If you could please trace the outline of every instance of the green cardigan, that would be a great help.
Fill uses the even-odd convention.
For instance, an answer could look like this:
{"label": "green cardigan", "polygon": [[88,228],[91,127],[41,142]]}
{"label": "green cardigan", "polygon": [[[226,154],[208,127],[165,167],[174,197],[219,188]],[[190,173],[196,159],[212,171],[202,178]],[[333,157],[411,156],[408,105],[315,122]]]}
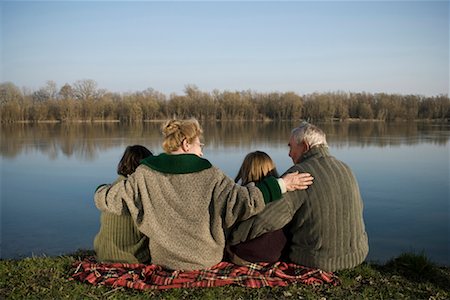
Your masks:
{"label": "green cardigan", "polygon": [[329,154],[328,146],[317,146],[312,148],[305,154],[302,162],[289,169],[286,173],[295,172],[308,172],[314,176],[314,184],[305,190],[285,194],[282,200],[267,205],[263,212],[239,224],[232,234],[230,244],[236,244],[256,237],[264,233],[282,228],[288,224],[287,229],[291,237],[288,249],[289,259],[295,263],[328,271],[334,271],[353,267],[363,262],[368,253],[368,240],[363,219],[363,205],[357,181],[349,167]]}
{"label": "green cardigan", "polygon": [[152,263],[175,269],[191,270],[208,268],[220,262],[223,256],[227,232],[237,222],[245,220],[261,211],[266,203],[281,198],[281,191],[276,178],[271,177],[257,186],[250,184],[246,186],[239,185],[217,168],[212,166],[207,160],[192,154],[175,155],[161,154],[160,155],[146,158],[133,174],[126,179],[111,185],[100,186],[95,193],[95,203],[100,210],[120,215],[128,209],[139,230],[149,238],[149,246]]}

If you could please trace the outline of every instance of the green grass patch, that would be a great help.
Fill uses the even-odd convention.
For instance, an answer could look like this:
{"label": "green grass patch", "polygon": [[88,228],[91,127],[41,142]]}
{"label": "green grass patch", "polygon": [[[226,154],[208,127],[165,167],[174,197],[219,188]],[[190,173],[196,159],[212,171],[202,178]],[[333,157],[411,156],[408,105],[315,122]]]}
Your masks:
{"label": "green grass patch", "polygon": [[0,299],[153,299],[325,299],[450,299],[450,269],[446,267],[439,267],[431,262],[422,254],[405,253],[391,260],[385,264],[365,263],[353,269],[336,272],[342,282],[336,287],[328,285],[310,286],[300,284],[295,284],[285,287],[255,289],[233,286],[209,288],[175,289],[163,291],[140,291],[123,288],[116,288],[96,286],[75,281],[68,281],[73,270],[72,263],[94,253],[90,251],[79,251],[71,255],[56,257],[35,257],[18,260],[0,260]]}

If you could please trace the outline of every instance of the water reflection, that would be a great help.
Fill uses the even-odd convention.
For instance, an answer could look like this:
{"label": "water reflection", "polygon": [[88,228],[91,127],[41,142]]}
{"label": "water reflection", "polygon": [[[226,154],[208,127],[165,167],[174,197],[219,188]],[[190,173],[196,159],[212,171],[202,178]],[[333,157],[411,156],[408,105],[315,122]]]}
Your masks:
{"label": "water reflection", "polygon": [[[92,124],[78,123],[9,124],[1,126],[0,135],[0,156],[12,159],[22,153],[37,151],[46,155],[53,160],[60,154],[69,157],[75,156],[80,159],[92,160],[105,150],[122,145],[141,143],[147,146],[156,152],[160,152],[161,139],[160,130],[161,123],[157,122],[151,123],[124,124],[120,123],[96,123]],[[408,122],[396,123],[374,122],[346,122],[344,123],[329,123],[317,124],[326,132],[328,141],[332,146],[337,148],[351,146],[365,147],[369,146],[386,147],[423,143],[439,145],[445,145],[449,139],[450,123],[420,123]],[[226,147],[247,147],[253,143],[258,144],[269,142],[273,145],[285,145],[291,129],[297,124],[290,122],[222,122],[218,123],[203,123],[205,141],[210,149]]]}

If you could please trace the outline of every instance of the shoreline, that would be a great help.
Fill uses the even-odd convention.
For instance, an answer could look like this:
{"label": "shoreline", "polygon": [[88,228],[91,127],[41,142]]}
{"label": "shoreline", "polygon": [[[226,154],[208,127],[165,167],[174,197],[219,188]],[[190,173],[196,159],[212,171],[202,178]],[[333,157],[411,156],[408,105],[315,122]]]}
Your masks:
{"label": "shoreline", "polygon": [[[92,249],[79,248],[77,250],[70,252],[58,254],[48,254],[44,253],[38,254],[31,253],[31,255],[14,257],[9,257],[5,258],[0,256],[0,261],[18,261],[28,259],[49,258],[49,259],[62,257],[79,256],[84,257],[91,256],[95,256],[95,251]],[[387,259],[384,261],[374,259],[368,260],[366,259],[363,263],[371,265],[380,265],[380,266],[388,264],[391,261],[397,258],[405,255],[412,256],[420,257],[424,259],[429,263],[437,267],[448,268],[450,269],[450,263],[445,263],[434,261],[427,256],[423,251],[406,251],[400,253],[397,255]]]}
{"label": "shoreline", "polygon": [[[78,249],[77,251],[60,254],[44,254],[46,253],[38,254],[32,254],[28,256],[10,257],[4,258],[0,256],[0,262],[5,261],[9,261],[13,262],[16,261],[20,261],[30,259],[55,259],[63,257],[72,257],[81,256],[79,257],[95,256],[94,250],[90,249]],[[397,258],[403,255],[413,255],[418,256],[425,257],[428,262],[436,267],[441,268],[446,268],[450,270],[450,262],[449,264],[437,262],[430,259],[424,254],[412,252],[405,252],[384,261],[376,260],[364,260],[363,264],[380,266],[384,266]]]}

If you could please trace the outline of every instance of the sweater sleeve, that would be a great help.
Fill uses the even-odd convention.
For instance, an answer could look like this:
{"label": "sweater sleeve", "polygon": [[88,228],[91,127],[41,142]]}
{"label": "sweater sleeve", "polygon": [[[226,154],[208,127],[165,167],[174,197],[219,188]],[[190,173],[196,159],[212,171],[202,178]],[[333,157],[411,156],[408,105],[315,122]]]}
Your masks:
{"label": "sweater sleeve", "polygon": [[232,179],[228,177],[220,170],[216,168],[215,173],[216,178],[212,197],[215,203],[220,206],[221,215],[224,223],[225,228],[230,228],[237,222],[248,219],[250,217],[262,211],[265,205],[264,198],[262,192],[256,187],[254,183],[251,183],[246,186],[242,186],[235,183]]}
{"label": "sweater sleeve", "polygon": [[215,185],[213,198],[224,204],[223,216],[225,228],[230,228],[236,223],[245,220],[262,211],[266,203],[268,203],[280,199],[282,195],[280,185],[275,177],[269,177],[256,185],[254,183],[250,183],[246,186],[242,186],[236,183],[222,172],[222,171],[216,168],[218,179]]}
{"label": "sweater sleeve", "polygon": [[298,191],[285,194],[281,200],[270,203],[266,206],[262,212],[238,224],[231,234],[229,244],[234,245],[249,240],[253,239],[265,233],[280,229],[287,225],[292,219],[294,215],[304,202],[306,194],[306,191]]}
{"label": "sweater sleeve", "polygon": [[97,189],[94,196],[95,205],[99,210],[111,213],[118,215],[121,215],[128,211],[127,206],[135,206],[135,197],[138,193],[136,184],[133,176],[131,176],[126,179],[120,177],[112,184],[108,184],[100,185]]}
{"label": "sweater sleeve", "polygon": [[282,195],[282,191],[280,185],[278,181],[275,177],[271,176],[266,178],[262,181],[256,184],[256,187],[262,192],[264,199],[264,201],[266,204],[276,200],[280,199]]}

